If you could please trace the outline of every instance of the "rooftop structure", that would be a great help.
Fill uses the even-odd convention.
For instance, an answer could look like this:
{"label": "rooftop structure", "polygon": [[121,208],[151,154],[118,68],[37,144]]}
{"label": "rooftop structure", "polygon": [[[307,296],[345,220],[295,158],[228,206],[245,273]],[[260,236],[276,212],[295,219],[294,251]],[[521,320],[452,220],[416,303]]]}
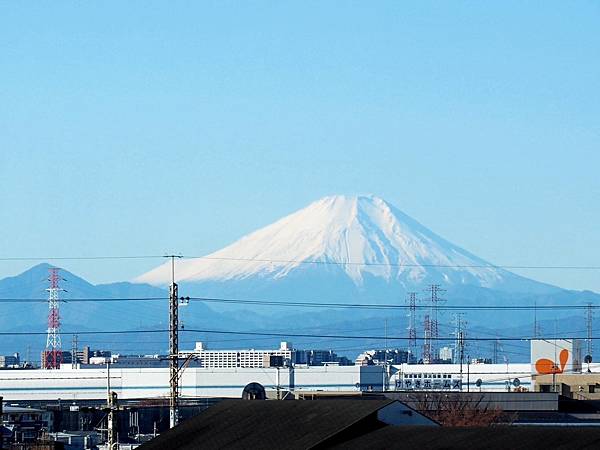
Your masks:
{"label": "rooftop structure", "polygon": [[389,349],[385,350],[369,350],[362,353],[356,358],[355,363],[359,365],[373,365],[396,364],[408,363],[411,355],[407,350],[399,349]]}

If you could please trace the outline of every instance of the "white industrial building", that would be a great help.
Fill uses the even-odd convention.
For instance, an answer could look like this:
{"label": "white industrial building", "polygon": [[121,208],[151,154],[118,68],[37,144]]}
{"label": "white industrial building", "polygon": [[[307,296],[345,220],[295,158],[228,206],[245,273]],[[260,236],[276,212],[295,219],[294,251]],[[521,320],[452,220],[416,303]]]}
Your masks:
{"label": "white industrial building", "polygon": [[488,392],[499,391],[532,390],[531,364],[527,363],[489,364],[478,363],[479,364],[461,364],[405,364],[393,366],[390,378],[390,390],[436,390],[459,391],[484,391]]}
{"label": "white industrial building", "polygon": [[579,340],[541,339],[531,340],[531,361],[527,363],[515,363],[493,364],[481,363],[476,360],[468,361],[463,364],[405,364],[392,366],[389,379],[389,389],[394,390],[414,390],[490,392],[507,391],[534,391],[534,375],[557,373],[576,373],[582,371],[581,354],[581,346]]}
{"label": "white industrial building", "polygon": [[[326,366],[316,366],[273,368],[211,368],[189,367],[184,370],[180,384],[181,397],[208,398],[241,398],[244,390],[249,384],[256,383],[263,387],[265,391],[273,391],[277,390],[299,392],[329,391],[334,392],[380,391],[384,388],[385,371],[383,366],[347,366],[330,365]],[[108,371],[106,366],[88,366],[84,368],[73,368],[69,365],[62,365],[60,370],[4,370],[0,379],[0,393],[5,401],[24,400],[102,400],[106,398],[107,387],[110,371],[110,389],[116,392],[120,399],[137,399],[169,397],[169,367],[145,368],[112,368]]]}
{"label": "white industrial building", "polygon": [[292,361],[292,348],[291,343],[285,342],[281,342],[279,350],[258,350],[254,349],[240,350],[210,350],[206,348],[203,342],[197,342],[193,351],[183,351],[179,353],[183,358],[192,357],[200,367],[211,368],[260,368],[271,367],[271,356],[279,356],[288,364]]}
{"label": "white industrial building", "polygon": [[[293,351],[287,342],[275,350],[208,351],[200,342],[193,351],[182,352],[182,357],[190,356],[195,363],[185,368],[180,383],[181,397],[208,398],[240,398],[249,385],[259,386],[266,391],[288,391],[300,394],[323,391],[336,392],[389,391],[468,391],[472,392],[535,391],[533,376],[551,373],[574,373],[581,370],[580,345],[575,341],[553,340],[533,340],[532,345],[532,361],[525,363],[488,364],[471,361],[463,364],[427,364],[363,365],[343,366],[335,364],[312,366],[286,364],[272,364],[272,356],[289,361]],[[135,363],[136,358],[117,358],[110,367],[103,365],[62,365],[59,370],[13,369],[3,370],[0,377],[0,394],[6,401],[23,400],[105,400],[109,379],[111,389],[122,399],[137,399],[169,397],[169,369],[164,358],[150,356],[137,359],[142,363]]]}

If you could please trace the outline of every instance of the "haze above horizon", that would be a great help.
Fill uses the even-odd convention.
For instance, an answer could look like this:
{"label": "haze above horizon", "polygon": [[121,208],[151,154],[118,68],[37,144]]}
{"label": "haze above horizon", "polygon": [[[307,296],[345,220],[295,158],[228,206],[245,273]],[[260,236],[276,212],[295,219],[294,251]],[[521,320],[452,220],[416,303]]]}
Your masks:
{"label": "haze above horizon", "polygon": [[[464,2],[404,4],[384,1],[376,8],[349,2],[346,7],[309,1],[296,6],[274,2],[173,4],[108,2],[97,4],[0,5],[0,200],[0,256],[68,256],[161,254],[179,252],[189,255],[208,254],[328,194],[374,193],[448,240],[497,265],[599,266],[600,183],[597,172],[600,162],[600,35],[597,31],[600,7],[592,2],[527,4],[512,2],[491,5]],[[93,282],[129,280],[158,265],[156,261],[106,261],[67,261],[61,266]],[[600,290],[599,270],[518,270],[519,274],[566,288]],[[36,262],[0,262],[0,278],[21,272]]]}

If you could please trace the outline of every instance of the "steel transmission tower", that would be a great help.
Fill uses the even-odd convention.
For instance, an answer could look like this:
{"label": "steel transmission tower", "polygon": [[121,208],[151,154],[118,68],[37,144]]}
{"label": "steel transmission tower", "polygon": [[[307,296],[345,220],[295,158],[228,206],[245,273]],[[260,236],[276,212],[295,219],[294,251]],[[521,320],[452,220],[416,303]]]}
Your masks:
{"label": "steel transmission tower", "polygon": [[49,268],[49,280],[50,283],[49,288],[45,289],[49,292],[48,303],[49,307],[47,337],[45,356],[45,368],[50,369],[59,369],[62,361],[62,346],[60,333],[59,294],[62,290],[59,286],[60,277],[58,268]]}
{"label": "steel transmission tower", "polygon": [[432,354],[431,327],[431,322],[429,314],[425,314],[424,319],[424,334],[423,347],[422,358],[424,364],[429,364],[433,362]]}
{"label": "steel transmission tower", "polygon": [[416,360],[417,346],[416,319],[416,310],[417,294],[414,292],[408,292],[406,302],[408,303],[409,309],[408,317],[409,321],[408,328],[408,349],[410,354],[408,363],[410,363],[410,357],[415,358]]}
{"label": "steel transmission tower", "polygon": [[425,333],[429,335],[429,344],[424,344],[424,352],[427,346],[428,354],[428,362],[426,362],[425,354],[423,357],[423,363],[432,363],[436,356],[437,346],[437,341],[439,340],[438,311],[438,303],[446,301],[438,295],[446,291],[441,289],[440,285],[432,284],[424,291],[429,294],[430,310],[430,314],[426,316],[425,327]]}
{"label": "steel transmission tower", "polygon": [[539,324],[537,313],[537,302],[538,301],[534,302],[534,321],[533,332],[534,338],[538,338],[541,337],[542,332],[540,322]]}
{"label": "steel transmission tower", "polygon": [[455,329],[454,333],[455,338],[453,360],[453,364],[462,364],[462,360],[464,357],[464,349],[466,333],[466,322],[464,319],[464,313],[456,313],[454,316],[454,321]]}
{"label": "steel transmission tower", "polygon": [[464,319],[464,313],[456,313],[454,317],[455,330],[454,333],[455,338],[453,360],[453,364],[459,364],[460,389],[462,392],[463,386],[463,369],[465,357],[466,333],[466,327],[467,323]]}

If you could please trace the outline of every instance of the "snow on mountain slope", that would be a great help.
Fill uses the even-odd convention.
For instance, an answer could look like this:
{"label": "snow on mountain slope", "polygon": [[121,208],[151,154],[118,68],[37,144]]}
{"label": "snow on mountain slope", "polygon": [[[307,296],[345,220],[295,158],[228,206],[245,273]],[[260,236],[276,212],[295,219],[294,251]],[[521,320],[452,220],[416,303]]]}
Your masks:
{"label": "snow on mountain slope", "polygon": [[[189,282],[218,282],[254,279],[277,281],[303,270],[333,267],[340,268],[354,285],[361,286],[366,278],[374,278],[407,287],[434,280],[449,285],[470,285],[511,290],[526,289],[526,285],[539,284],[492,265],[442,238],[380,198],[373,196],[330,196],[317,201],[300,210],[242,238],[236,242],[203,258],[187,259],[177,262],[177,280]],[[163,286],[170,282],[171,271],[169,262],[139,277],[133,281]]]}

